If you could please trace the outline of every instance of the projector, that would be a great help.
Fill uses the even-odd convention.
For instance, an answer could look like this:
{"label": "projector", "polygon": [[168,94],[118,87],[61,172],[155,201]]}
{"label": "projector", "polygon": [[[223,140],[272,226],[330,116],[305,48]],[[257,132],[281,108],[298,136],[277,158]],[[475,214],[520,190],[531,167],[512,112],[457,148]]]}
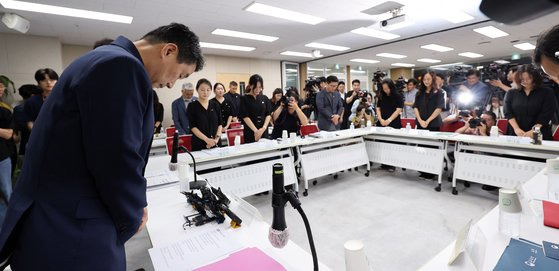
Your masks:
{"label": "projector", "polygon": [[379,23],[381,28],[384,28],[392,26],[396,24],[405,22],[406,20],[406,15],[404,14],[402,15],[394,16],[394,17],[384,20],[383,20]]}
{"label": "projector", "polygon": [[1,20],[8,28],[13,29],[22,33],[26,33],[29,29],[30,25],[30,22],[26,19],[16,14],[12,13],[6,13],[2,16]]}

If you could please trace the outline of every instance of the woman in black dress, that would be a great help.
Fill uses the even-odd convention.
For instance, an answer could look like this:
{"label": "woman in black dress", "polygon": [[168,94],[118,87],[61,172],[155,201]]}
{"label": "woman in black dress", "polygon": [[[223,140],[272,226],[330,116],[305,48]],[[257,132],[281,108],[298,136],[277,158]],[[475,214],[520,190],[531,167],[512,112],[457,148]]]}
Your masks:
{"label": "woman in black dress", "polygon": [[225,90],[224,85],[218,82],[219,83],[215,83],[213,88],[215,96],[212,100],[218,102],[220,105],[221,111],[221,115],[222,123],[221,121],[222,129],[223,131],[227,130],[229,127],[232,121],[232,112],[233,108],[231,102],[224,97]]}
{"label": "woman in black dress", "polygon": [[241,119],[244,126],[244,143],[250,143],[259,141],[262,138],[268,138],[268,128],[271,118],[271,106],[267,97],[261,93],[263,88],[263,80],[261,76],[256,73],[249,78],[249,82],[246,90],[246,94],[241,97],[239,116]]}
{"label": "woman in black dress", "polygon": [[424,129],[432,131],[439,131],[442,124],[442,119],[440,115],[444,106],[444,96],[442,92],[438,90],[434,81],[436,76],[433,71],[426,71],[422,76],[422,81],[413,106],[416,118],[415,120],[417,129]]}
{"label": "woman in black dress", "polygon": [[394,83],[391,79],[384,79],[381,84],[383,89],[380,92],[380,96],[376,110],[377,111],[378,125],[384,127],[388,126],[397,129],[402,128],[401,123],[400,114],[402,110],[403,106],[403,96],[398,92]]}
{"label": "woman in black dress", "polygon": [[211,83],[206,79],[200,79],[197,83],[196,88],[198,95],[198,100],[191,102],[187,109],[187,113],[191,129],[193,136],[191,142],[192,150],[195,151],[212,148],[218,145],[220,141],[222,130],[221,110],[218,102],[209,99],[212,91]]}

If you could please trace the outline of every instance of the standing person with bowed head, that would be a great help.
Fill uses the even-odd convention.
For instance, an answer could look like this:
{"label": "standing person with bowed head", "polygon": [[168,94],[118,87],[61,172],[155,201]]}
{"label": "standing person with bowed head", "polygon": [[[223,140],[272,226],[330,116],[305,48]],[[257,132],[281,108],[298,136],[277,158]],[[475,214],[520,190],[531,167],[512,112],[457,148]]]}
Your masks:
{"label": "standing person with bowed head", "polygon": [[422,76],[422,82],[414,102],[414,106],[413,106],[416,119],[416,125],[417,129],[424,129],[432,131],[439,131],[442,124],[442,120],[440,114],[444,106],[444,94],[436,88],[435,81],[436,74],[431,71],[426,71]]}
{"label": "standing person with bowed head", "polygon": [[93,50],[78,58],[67,67],[42,107],[29,140],[23,168],[11,198],[5,220],[0,233],[0,262],[10,264],[12,270],[39,270],[122,271],[126,270],[125,242],[144,228],[147,221],[146,180],[144,174],[152,142],[154,125],[153,100],[153,88],[172,87],[178,79],[183,79],[203,68],[204,63],[197,36],[185,25],[173,23],[151,31],[135,42],[121,36],[112,43]]}
{"label": "standing person with bowed head", "polygon": [[209,100],[212,90],[211,83],[206,79],[203,78],[198,81],[196,85],[196,90],[198,94],[198,99],[190,104],[187,110],[188,118],[190,122],[191,131],[193,135],[192,140],[192,150],[195,151],[212,148],[218,145],[220,141],[222,130],[222,125],[221,110],[218,102],[214,100]]}
{"label": "standing person with bowed head", "polygon": [[250,143],[259,141],[262,138],[268,138],[268,126],[271,120],[271,106],[266,96],[261,93],[263,89],[263,80],[261,76],[257,74],[253,74],[249,79],[248,85],[246,89],[246,94],[240,98],[240,103],[239,118],[241,119],[244,126],[244,143]]}
{"label": "standing person with bowed head", "polygon": [[222,123],[221,121],[222,129],[223,131],[227,130],[229,127],[233,119],[232,114],[233,108],[234,106],[231,101],[230,101],[224,97],[225,88],[224,85],[218,82],[219,83],[215,83],[213,88],[215,96],[212,100],[213,100],[219,103],[221,111],[221,115]]}

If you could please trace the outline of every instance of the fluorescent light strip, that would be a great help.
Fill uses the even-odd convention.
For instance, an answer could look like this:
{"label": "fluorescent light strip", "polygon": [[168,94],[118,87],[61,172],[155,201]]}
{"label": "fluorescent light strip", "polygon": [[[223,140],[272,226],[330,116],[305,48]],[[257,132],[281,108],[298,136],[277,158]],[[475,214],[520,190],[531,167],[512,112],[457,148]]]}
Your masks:
{"label": "fluorescent light strip", "polygon": [[213,31],[212,34],[217,35],[232,37],[239,38],[255,40],[269,42],[277,41],[278,37],[263,35],[250,33],[231,30],[221,29],[218,28]]}
{"label": "fluorescent light strip", "polygon": [[502,37],[510,35],[509,34],[495,27],[491,26],[485,26],[487,27],[477,28],[472,30],[474,31],[481,34],[491,38],[497,38]]}
{"label": "fluorescent light strip", "polygon": [[377,60],[367,59],[355,58],[357,59],[352,59],[349,61],[354,62],[364,63],[373,64],[381,62]]}
{"label": "fluorescent light strip", "polygon": [[445,52],[454,50],[453,48],[440,45],[436,44],[430,44],[426,45],[420,46],[421,48],[436,51],[441,52]]}
{"label": "fluorescent light strip", "polygon": [[408,56],[403,55],[388,53],[378,53],[380,54],[376,54],[376,56],[388,58],[392,58],[399,59],[405,58]]}
{"label": "fluorescent light strip", "polygon": [[416,64],[404,63],[395,63],[391,64],[392,66],[405,67],[414,67],[415,65]]}
{"label": "fluorescent light strip", "polygon": [[349,47],[339,46],[313,42],[305,45],[307,47],[322,49],[338,51],[344,51],[350,49]]}
{"label": "fluorescent light strip", "polygon": [[133,17],[108,13],[98,12],[81,9],[70,8],[58,6],[25,2],[21,1],[5,0],[0,0],[0,3],[4,8],[18,10],[41,13],[65,16],[89,19],[114,22],[120,23],[131,24]]}
{"label": "fluorescent light strip", "polygon": [[366,73],[366,71],[360,70],[350,70],[350,73],[355,73],[362,74]]}
{"label": "fluorescent light strip", "polygon": [[456,24],[474,19],[472,16],[462,11],[451,8],[446,8],[443,10],[439,10],[438,14],[441,18]]}
{"label": "fluorescent light strip", "polygon": [[505,64],[509,64],[510,62],[506,60],[495,60],[494,62],[498,64],[502,64],[501,65]]}
{"label": "fluorescent light strip", "polygon": [[289,51],[285,51],[279,54],[283,55],[292,56],[302,57],[313,58],[312,54],[308,53],[299,52]]}
{"label": "fluorescent light strip", "polygon": [[432,59],[427,58],[421,58],[423,59],[418,59],[416,60],[420,62],[431,63],[440,63],[441,61],[442,60]]}
{"label": "fluorescent light strip", "polygon": [[226,50],[243,51],[247,52],[255,50],[255,48],[254,47],[250,47],[231,45],[223,44],[204,42],[200,42],[200,46],[203,48],[220,49]]}
{"label": "fluorescent light strip", "polygon": [[530,43],[526,42],[527,43],[523,43],[512,45],[515,47],[522,50],[533,50],[535,49],[535,45],[534,45]]}
{"label": "fluorescent light strip", "polygon": [[373,29],[363,27],[352,30],[351,32],[355,34],[363,35],[376,38],[387,40],[390,40],[401,37],[398,35],[394,34]]}
{"label": "fluorescent light strip", "polygon": [[251,12],[269,16],[289,20],[308,24],[315,25],[324,21],[325,19],[318,17],[298,12],[288,10],[267,5],[262,4],[260,3],[254,2],[246,7],[245,10]]}
{"label": "fluorescent light strip", "polygon": [[471,52],[462,52],[464,53],[459,53],[458,55],[470,58],[476,58],[483,57],[483,55]]}
{"label": "fluorescent light strip", "polygon": [[[318,68],[309,68],[306,70],[311,71],[324,71],[324,69]],[[325,69],[325,71],[329,71],[332,69],[327,69],[329,68]]]}

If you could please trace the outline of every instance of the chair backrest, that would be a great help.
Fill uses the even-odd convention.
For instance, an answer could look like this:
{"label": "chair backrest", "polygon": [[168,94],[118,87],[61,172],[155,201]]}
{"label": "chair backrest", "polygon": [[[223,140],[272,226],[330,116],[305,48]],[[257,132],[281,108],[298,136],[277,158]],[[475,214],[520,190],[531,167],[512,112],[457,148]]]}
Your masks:
{"label": "chair backrest", "polygon": [[499,129],[501,131],[506,134],[507,133],[508,121],[507,119],[498,119],[497,122],[497,126]]}
{"label": "chair backrest", "polygon": [[457,121],[455,122],[447,123],[443,123],[441,127],[440,126],[440,131],[445,132],[454,132],[465,125],[465,122],[461,121]]}
{"label": "chair backrest", "polygon": [[308,135],[319,131],[319,130],[316,124],[307,124],[309,125],[305,125],[301,126],[300,131],[301,136],[303,137]]}
{"label": "chair backrest", "polygon": [[227,139],[229,147],[230,146],[234,146],[234,142],[235,138],[237,135],[241,137],[240,138],[241,144],[244,144],[244,129],[242,128],[238,128],[236,129],[229,129],[226,131],[227,135]]}
{"label": "chair backrest", "polygon": [[553,136],[553,140],[555,141],[559,141],[559,127],[557,128],[556,128],[554,133]]}
{"label": "chair backrest", "polygon": [[167,138],[168,137],[173,137],[176,130],[176,128],[174,127],[170,127],[166,128],[165,132],[166,131]]}
{"label": "chair backrest", "polygon": [[231,122],[229,128],[230,129],[235,129],[242,128],[242,126],[241,122]]}
{"label": "chair backrest", "polygon": [[405,128],[408,122],[409,123],[410,123],[411,128],[414,129],[416,125],[415,123],[415,119],[411,118],[401,118],[401,126]]}
{"label": "chair backrest", "polygon": [[[183,146],[184,147],[190,151],[192,151],[191,138],[192,140],[192,134],[187,134],[189,135],[180,135],[178,139],[179,146]],[[166,138],[167,152],[170,156],[172,153],[173,138],[172,136]],[[183,153],[185,151],[183,151],[179,149],[179,153]]]}

